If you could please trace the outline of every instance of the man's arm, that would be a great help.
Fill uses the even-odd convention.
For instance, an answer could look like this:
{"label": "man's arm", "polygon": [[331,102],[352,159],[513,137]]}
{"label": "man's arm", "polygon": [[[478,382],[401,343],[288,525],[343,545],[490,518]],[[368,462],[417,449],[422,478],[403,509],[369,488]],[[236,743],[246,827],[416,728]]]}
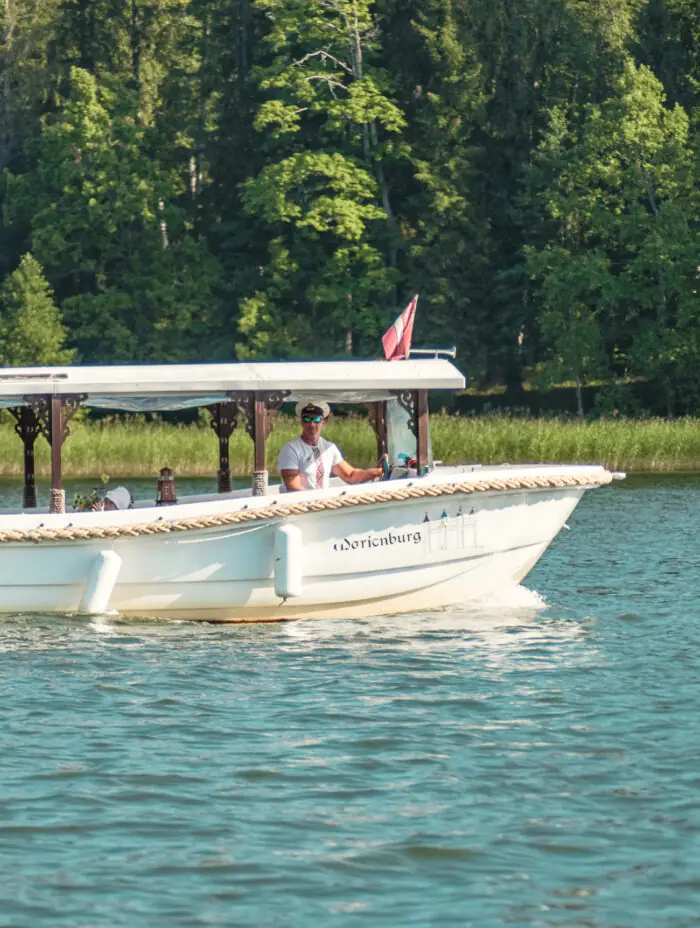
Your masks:
{"label": "man's arm", "polygon": [[281,449],[278,456],[278,466],[281,478],[284,486],[287,491],[301,491],[302,487],[300,475],[300,462],[295,442],[291,441],[284,445]]}
{"label": "man's arm", "polygon": [[302,488],[299,470],[285,469],[280,470],[280,475],[287,491],[301,491]]}
{"label": "man's arm", "polygon": [[352,484],[364,482],[379,478],[383,475],[383,471],[381,467],[370,468],[366,469],[354,468],[347,461],[342,460],[333,467],[333,474],[341,478],[344,482]]}

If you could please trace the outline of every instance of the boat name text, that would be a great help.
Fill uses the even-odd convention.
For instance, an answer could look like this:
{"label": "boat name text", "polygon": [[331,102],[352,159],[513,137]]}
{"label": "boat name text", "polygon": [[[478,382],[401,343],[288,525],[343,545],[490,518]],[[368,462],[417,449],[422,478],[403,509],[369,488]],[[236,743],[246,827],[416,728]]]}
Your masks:
{"label": "boat name text", "polygon": [[420,531],[416,531],[398,534],[390,533],[387,535],[372,535],[357,539],[352,540],[345,538],[340,542],[334,543],[333,548],[336,551],[344,551],[371,548],[401,544],[420,543],[422,539],[422,535]]}

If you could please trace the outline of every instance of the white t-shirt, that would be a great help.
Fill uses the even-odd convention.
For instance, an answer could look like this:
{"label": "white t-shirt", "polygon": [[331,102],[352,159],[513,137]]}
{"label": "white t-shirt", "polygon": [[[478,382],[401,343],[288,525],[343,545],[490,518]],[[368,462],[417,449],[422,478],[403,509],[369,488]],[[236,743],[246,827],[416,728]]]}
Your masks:
{"label": "white t-shirt", "polygon": [[[343,456],[335,444],[319,437],[317,446],[312,446],[306,443],[300,436],[285,444],[278,455],[278,465],[280,470],[298,470],[300,475],[302,489],[316,489],[328,487],[333,468],[339,463],[343,461]],[[322,478],[320,484],[317,482],[319,457],[322,471]]]}

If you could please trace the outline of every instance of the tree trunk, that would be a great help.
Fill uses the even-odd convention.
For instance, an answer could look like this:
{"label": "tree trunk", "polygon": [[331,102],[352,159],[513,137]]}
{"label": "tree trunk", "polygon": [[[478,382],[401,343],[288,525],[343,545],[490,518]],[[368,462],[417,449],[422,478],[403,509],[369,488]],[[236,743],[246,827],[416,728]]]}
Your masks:
{"label": "tree trunk", "polygon": [[675,409],[673,383],[669,375],[665,374],[662,377],[662,386],[666,408],[666,416],[669,420],[675,418]]}
{"label": "tree trunk", "polygon": [[138,4],[132,1],[131,8],[131,27],[130,31],[131,61],[132,78],[135,86],[140,90],[141,39],[140,34],[140,20]]}
{"label": "tree trunk", "polygon": [[3,41],[4,55],[1,63],[3,75],[3,111],[0,117],[0,169],[4,169],[9,163],[12,143],[14,115],[12,111],[13,107],[12,95],[13,59],[13,34],[14,30],[13,13],[13,8],[10,0],[4,0],[5,17]]}
{"label": "tree trunk", "polygon": [[583,400],[582,393],[582,384],[580,378],[577,376],[575,380],[576,388],[577,414],[580,419],[584,418]]}

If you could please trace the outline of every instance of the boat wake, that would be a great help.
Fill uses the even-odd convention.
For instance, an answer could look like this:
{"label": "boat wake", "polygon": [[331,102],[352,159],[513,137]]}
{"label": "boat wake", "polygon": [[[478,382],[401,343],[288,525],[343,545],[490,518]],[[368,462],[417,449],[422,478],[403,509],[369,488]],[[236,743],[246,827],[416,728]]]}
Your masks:
{"label": "boat wake", "polygon": [[517,585],[505,589],[493,594],[481,604],[481,609],[491,609],[511,611],[527,611],[531,610],[537,613],[549,608],[545,598],[538,592],[522,585]]}
{"label": "boat wake", "polygon": [[285,637],[310,641],[342,637],[351,638],[368,636],[377,639],[395,635],[401,638],[409,638],[437,632],[489,632],[500,629],[531,625],[548,607],[545,598],[535,590],[519,585],[498,592],[481,601],[465,603],[439,609],[360,619],[320,619],[286,623],[279,629]]}

